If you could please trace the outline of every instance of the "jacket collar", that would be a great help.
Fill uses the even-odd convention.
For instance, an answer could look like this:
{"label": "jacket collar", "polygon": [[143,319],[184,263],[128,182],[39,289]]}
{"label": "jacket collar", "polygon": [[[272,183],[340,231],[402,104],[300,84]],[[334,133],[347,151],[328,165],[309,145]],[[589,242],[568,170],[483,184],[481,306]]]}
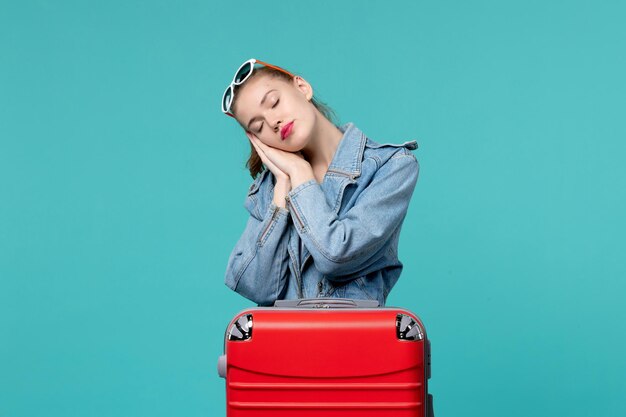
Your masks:
{"label": "jacket collar", "polygon": [[350,122],[338,127],[342,132],[343,136],[333,157],[328,169],[334,171],[347,174],[353,177],[358,177],[361,173],[361,167],[364,150],[367,140],[365,135],[353,122]]}

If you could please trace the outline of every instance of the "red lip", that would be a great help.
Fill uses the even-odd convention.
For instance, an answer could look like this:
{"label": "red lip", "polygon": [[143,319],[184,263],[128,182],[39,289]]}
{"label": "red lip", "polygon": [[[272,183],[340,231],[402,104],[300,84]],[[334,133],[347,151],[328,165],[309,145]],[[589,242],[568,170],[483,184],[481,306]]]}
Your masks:
{"label": "red lip", "polygon": [[293,126],[294,121],[293,123],[293,121],[285,125],[281,130],[281,139],[283,140],[291,133]]}

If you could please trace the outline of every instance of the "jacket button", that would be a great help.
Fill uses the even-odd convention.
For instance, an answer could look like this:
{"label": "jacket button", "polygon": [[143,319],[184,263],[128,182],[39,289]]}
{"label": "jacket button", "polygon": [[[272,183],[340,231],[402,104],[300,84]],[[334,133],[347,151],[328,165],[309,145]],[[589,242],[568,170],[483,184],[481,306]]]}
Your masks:
{"label": "jacket button", "polygon": [[320,282],[318,282],[318,290],[321,294],[323,288],[323,284],[320,280]]}

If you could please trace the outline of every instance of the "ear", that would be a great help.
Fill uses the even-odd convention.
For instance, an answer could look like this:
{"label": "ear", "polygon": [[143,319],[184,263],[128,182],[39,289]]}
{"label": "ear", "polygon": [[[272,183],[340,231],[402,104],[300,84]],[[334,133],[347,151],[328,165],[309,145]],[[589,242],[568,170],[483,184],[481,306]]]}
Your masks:
{"label": "ear", "polygon": [[308,101],[309,99],[310,101],[313,96],[313,89],[311,85],[303,78],[300,76],[295,75],[293,80],[294,86],[305,95]]}

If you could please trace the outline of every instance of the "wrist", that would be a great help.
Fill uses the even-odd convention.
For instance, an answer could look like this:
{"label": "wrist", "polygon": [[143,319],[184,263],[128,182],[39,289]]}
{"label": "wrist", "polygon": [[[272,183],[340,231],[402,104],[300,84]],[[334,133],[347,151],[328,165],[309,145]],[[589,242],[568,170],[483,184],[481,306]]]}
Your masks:
{"label": "wrist", "polygon": [[312,179],[315,179],[312,169],[308,163],[306,165],[301,167],[290,176],[291,190],[306,182]]}
{"label": "wrist", "polygon": [[286,201],[284,197],[281,198],[276,195],[275,195],[273,199],[273,204],[278,207],[286,209]]}
{"label": "wrist", "polygon": [[273,201],[275,205],[284,208],[286,208],[285,196],[290,192],[291,188],[291,183],[289,177],[284,177],[282,178],[277,178],[276,183],[274,187]]}
{"label": "wrist", "polygon": [[288,175],[284,174],[284,175],[274,177],[276,178],[275,185],[279,185],[283,186],[286,184],[290,184],[290,178]]}

